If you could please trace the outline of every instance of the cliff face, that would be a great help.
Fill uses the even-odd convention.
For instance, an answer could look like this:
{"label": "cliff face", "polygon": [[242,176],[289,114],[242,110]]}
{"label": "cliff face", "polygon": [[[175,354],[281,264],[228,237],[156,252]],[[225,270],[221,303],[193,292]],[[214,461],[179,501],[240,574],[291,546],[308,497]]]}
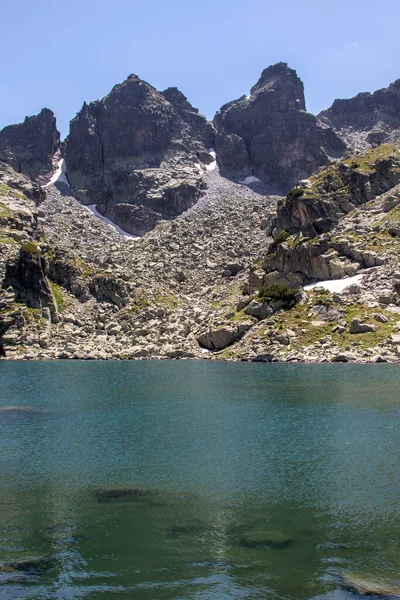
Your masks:
{"label": "cliff face", "polygon": [[212,160],[207,151],[215,138],[213,128],[190,104],[180,92],[172,87],[162,93],[132,74],[126,81],[116,87],[102,100],[85,105],[72,122],[65,150],[69,180],[79,200],[85,204],[97,204],[100,212],[110,217],[127,231],[140,234],[153,227],[157,219],[173,217],[195,203],[201,193],[202,179],[197,163]]}
{"label": "cliff face", "polygon": [[216,145],[218,156],[218,162],[224,173],[235,175],[255,175],[270,182],[282,189],[289,189],[297,180],[308,176],[320,166],[328,164],[331,157],[341,156],[345,150],[345,145],[329,127],[319,124],[314,116],[306,112],[303,84],[295,72],[284,63],[279,63],[264,70],[257,84],[252,87],[250,95],[242,97],[223,106],[213,119],[218,133]]}
{"label": "cliff face", "polygon": [[44,108],[37,116],[27,117],[23,123],[7,126],[0,133],[0,160],[9,164],[17,171],[26,175],[33,180],[42,183],[46,182],[52,172],[53,164],[53,157],[60,145],[60,135],[56,127],[56,120],[51,110]]}
{"label": "cliff face", "polygon": [[350,99],[337,99],[329,109],[321,112],[318,116],[320,122],[335,129],[339,136],[343,139],[350,150],[364,149],[379,144],[400,139],[400,78],[386,88],[380,89],[373,93],[361,93]]}

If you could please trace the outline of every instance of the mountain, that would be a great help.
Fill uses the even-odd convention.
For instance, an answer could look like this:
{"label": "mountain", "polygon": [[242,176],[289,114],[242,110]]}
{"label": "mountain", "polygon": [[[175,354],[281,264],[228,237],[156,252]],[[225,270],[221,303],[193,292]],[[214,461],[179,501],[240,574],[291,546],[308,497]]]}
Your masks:
{"label": "mountain", "polygon": [[194,204],[202,193],[201,163],[208,164],[214,160],[208,151],[213,146],[215,134],[212,125],[192,107],[183,94],[175,88],[171,88],[162,93],[135,75],[131,75],[123,83],[118,85],[102,100],[85,104],[71,123],[65,151],[69,181],[78,199],[86,205],[96,204],[99,211],[129,232],[139,235],[153,228],[158,219],[173,218]]}
{"label": "mountain", "polygon": [[[269,361],[399,362],[400,358],[400,151],[397,140],[396,82],[374,100],[374,110],[349,109],[348,117],[335,111],[317,119],[305,111],[303,86],[295,72],[282,63],[265,70],[249,96],[224,106],[211,125],[176,87],[160,92],[134,75],[115,87],[106,98],[83,107],[71,124],[71,133],[62,148],[55,142],[44,151],[44,140],[58,139],[50,110],[0,133],[7,155],[0,156],[0,355],[10,359],[113,359],[182,358]],[[391,143],[378,144],[380,138],[368,138],[383,121]],[[51,166],[63,155],[65,160],[51,176]],[[351,144],[368,148],[348,155]],[[278,185],[288,193],[272,194]],[[126,231],[143,234],[134,240]]]}
{"label": "mountain", "polygon": [[223,106],[214,118],[214,124],[218,132],[216,146],[218,161],[223,173],[233,176],[255,176],[268,181],[282,190],[287,190],[299,180],[308,176],[321,166],[329,164],[332,158],[342,156],[347,148],[330,127],[320,124],[314,116],[306,111],[303,83],[294,70],[290,69],[286,63],[279,63],[264,70],[259,80],[251,89],[249,96],[244,96]]}
{"label": "mountain", "polygon": [[333,128],[345,143],[350,151],[364,150],[372,146],[387,142],[400,140],[400,78],[388,86],[373,93],[361,93],[351,99],[335,100],[332,106],[318,115],[319,122]]}
{"label": "mountain", "polygon": [[53,168],[53,158],[60,146],[60,135],[56,127],[56,121],[54,113],[45,107],[39,114],[31,117],[26,117],[23,123],[8,126],[0,131],[0,160],[8,163],[18,172],[25,174],[33,180],[44,184],[51,175]]}

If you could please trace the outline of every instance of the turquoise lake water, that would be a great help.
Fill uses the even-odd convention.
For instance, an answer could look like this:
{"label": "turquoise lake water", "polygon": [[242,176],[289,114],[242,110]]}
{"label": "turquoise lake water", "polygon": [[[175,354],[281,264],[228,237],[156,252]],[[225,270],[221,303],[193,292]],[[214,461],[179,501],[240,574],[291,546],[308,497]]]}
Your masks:
{"label": "turquoise lake water", "polygon": [[223,600],[227,599],[350,600],[356,596],[341,588],[343,577],[358,577],[400,588],[400,368],[395,365],[294,365],[171,361],[106,362],[57,361],[53,362],[0,362],[0,599],[93,600]]}

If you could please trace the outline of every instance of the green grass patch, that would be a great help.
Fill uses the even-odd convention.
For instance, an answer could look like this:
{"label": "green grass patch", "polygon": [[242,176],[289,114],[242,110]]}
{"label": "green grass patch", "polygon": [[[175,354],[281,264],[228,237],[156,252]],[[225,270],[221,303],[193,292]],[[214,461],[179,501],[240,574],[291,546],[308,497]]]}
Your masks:
{"label": "green grass patch", "polygon": [[64,297],[62,287],[52,281],[49,281],[50,285],[56,304],[58,312],[60,313],[63,311],[67,304]]}
{"label": "green grass patch", "polygon": [[40,254],[40,250],[37,244],[33,242],[27,242],[21,246],[21,251],[22,251],[28,254]]}
{"label": "green grass patch", "polygon": [[343,163],[358,171],[366,172],[366,173],[374,171],[374,162],[387,158],[390,156],[394,156],[400,160],[400,153],[398,147],[394,144],[387,143],[368,150],[362,154],[356,155],[344,160]]}
{"label": "green grass patch", "polygon": [[296,302],[297,289],[288,287],[281,285],[277,284],[273,284],[268,286],[264,286],[259,290],[258,294],[259,300],[269,300],[273,302],[281,300],[289,307],[294,305]]}

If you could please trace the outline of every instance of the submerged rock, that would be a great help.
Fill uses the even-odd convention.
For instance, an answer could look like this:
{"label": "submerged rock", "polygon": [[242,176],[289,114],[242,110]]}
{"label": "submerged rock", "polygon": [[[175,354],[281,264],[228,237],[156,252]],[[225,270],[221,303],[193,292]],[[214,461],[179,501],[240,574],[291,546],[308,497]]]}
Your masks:
{"label": "submerged rock", "polygon": [[151,490],[149,490],[138,488],[112,488],[106,489],[96,490],[94,493],[95,497],[98,502],[110,502],[122,500],[136,502],[146,502],[152,497],[153,493]]}
{"label": "submerged rock", "polygon": [[56,560],[52,557],[31,557],[13,561],[8,561],[0,565],[0,570],[3,570],[3,566],[5,571],[5,572],[9,572],[16,571],[26,574],[31,575],[37,575],[48,571],[54,568]]}
{"label": "submerged rock", "polygon": [[174,527],[168,532],[171,537],[192,536],[199,536],[203,534],[207,531],[208,527],[206,524],[198,522],[189,522],[178,525]]}
{"label": "submerged rock", "polygon": [[386,583],[377,582],[366,579],[357,575],[347,574],[343,574],[340,579],[339,583],[342,588],[354,593],[364,596],[374,596],[383,598],[400,599],[400,588]]}
{"label": "submerged rock", "polygon": [[249,532],[241,536],[240,541],[241,545],[250,548],[261,548],[263,547],[273,549],[283,549],[289,546],[293,540],[288,536],[280,532],[270,531],[266,532],[255,531]]}

